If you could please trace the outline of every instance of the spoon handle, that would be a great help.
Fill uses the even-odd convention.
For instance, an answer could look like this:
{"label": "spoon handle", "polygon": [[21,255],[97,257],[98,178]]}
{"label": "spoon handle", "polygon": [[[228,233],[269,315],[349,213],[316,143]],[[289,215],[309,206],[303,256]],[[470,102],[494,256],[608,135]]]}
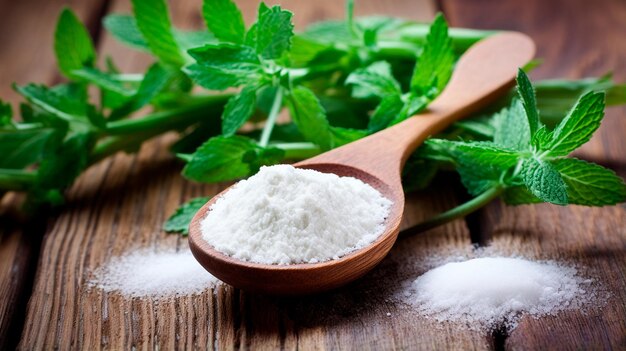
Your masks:
{"label": "spoon handle", "polygon": [[311,164],[329,163],[346,165],[361,169],[384,180],[391,181],[399,180],[401,170],[409,155],[428,137],[441,131],[454,122],[480,109],[505,94],[513,85],[517,70],[529,62],[534,55],[535,49],[533,41],[526,35],[515,32],[503,32],[484,39],[472,46],[457,63],[453,74],[445,89],[430,105],[426,112],[412,117],[391,127],[298,164],[300,166]]}

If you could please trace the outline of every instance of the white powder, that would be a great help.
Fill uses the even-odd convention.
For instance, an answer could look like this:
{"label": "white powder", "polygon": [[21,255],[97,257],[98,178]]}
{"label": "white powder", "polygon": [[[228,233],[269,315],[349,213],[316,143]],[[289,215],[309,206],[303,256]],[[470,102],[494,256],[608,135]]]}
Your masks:
{"label": "white powder", "polygon": [[200,293],[213,286],[218,282],[217,278],[209,274],[194,258],[190,251],[180,252],[155,252],[148,250],[138,250],[123,256],[113,258],[94,272],[94,278],[89,282],[90,286],[98,288],[108,292],[117,291],[124,295],[136,297],[151,297],[155,298],[179,295],[192,295]]}
{"label": "white powder", "polygon": [[238,183],[214,203],[201,225],[204,239],[216,249],[228,255],[241,260],[269,264],[315,263],[335,259],[368,245],[377,239],[385,229],[384,222],[390,210],[392,203],[371,186],[355,178],[295,168],[289,165],[264,167],[255,175]]}
{"label": "white powder", "polygon": [[501,327],[514,328],[520,316],[524,313],[537,317],[554,314],[562,310],[581,307],[592,299],[591,282],[578,276],[576,269],[558,265],[552,262],[539,263],[518,258],[486,257],[459,262],[448,263],[429,271],[414,281],[408,295],[411,301],[423,315],[442,321],[464,322],[470,329],[491,329]]}

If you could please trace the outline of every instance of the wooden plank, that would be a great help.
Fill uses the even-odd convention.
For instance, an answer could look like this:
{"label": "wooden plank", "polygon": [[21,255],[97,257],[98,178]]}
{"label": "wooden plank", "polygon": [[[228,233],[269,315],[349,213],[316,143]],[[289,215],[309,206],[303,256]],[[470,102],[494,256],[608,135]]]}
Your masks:
{"label": "wooden plank", "polygon": [[[575,311],[537,320],[530,318],[523,319],[519,327],[513,330],[505,341],[505,347],[515,349],[623,349],[626,345],[626,207],[623,203],[615,207],[593,208],[574,206],[565,208],[547,205],[509,207],[496,203],[483,212],[480,221],[485,240],[500,251],[545,259],[559,259],[580,266],[583,273],[597,280],[612,296],[604,306],[588,311]],[[444,0],[444,11],[453,25],[484,28],[514,29],[529,33],[538,43],[538,57],[543,58],[543,64],[532,73],[533,78],[562,77],[576,78],[614,71],[616,81],[626,81],[626,68],[623,64],[626,48],[622,35],[626,29],[626,3],[617,1],[574,2],[568,1],[527,1],[522,4],[512,1],[476,1]],[[616,170],[622,177],[626,177],[626,143],[623,136],[626,131],[626,108],[610,108],[600,129],[591,141],[575,154],[580,157],[603,164]]]}
{"label": "wooden plank", "polygon": [[[41,259],[20,345],[21,349],[61,348],[96,349],[162,348],[277,349],[370,349],[393,348],[424,349],[484,349],[489,347],[489,339],[481,334],[448,328],[436,329],[430,321],[418,317],[391,297],[400,290],[402,281],[419,275],[425,268],[419,263],[428,257],[433,249],[439,252],[469,248],[469,233],[461,220],[417,237],[403,239],[380,266],[366,277],[343,289],[318,296],[290,299],[255,295],[222,285],[194,297],[185,296],[158,301],[147,299],[132,299],[116,294],[87,289],[85,283],[91,271],[111,257],[139,248],[176,248],[187,251],[186,239],[160,232],[162,221],[182,202],[194,196],[214,194],[225,185],[193,185],[179,176],[180,166],[165,150],[171,138],[165,137],[145,145],[137,156],[118,155],[93,167],[80,178],[70,191],[68,205],[48,232],[42,248]],[[380,12],[421,19],[431,18],[434,13],[432,3],[425,1],[358,1],[357,14]],[[454,204],[456,200],[451,191],[439,189],[413,198],[407,211],[406,226]],[[317,2],[285,1],[285,6],[295,11],[298,25],[317,19],[343,16],[343,2],[325,0]],[[99,52],[112,54],[124,69],[137,70],[147,63],[140,57],[121,49],[106,37]],[[199,4],[194,2],[172,2],[174,22],[200,26]],[[257,1],[243,2],[249,24]],[[127,9],[127,1],[119,0],[110,8],[115,12]]]}
{"label": "wooden plank", "polygon": [[[95,29],[104,0],[93,1],[88,4],[80,1],[73,1],[51,0],[53,1],[5,1],[0,3],[0,48],[0,83],[0,98],[13,104],[15,109],[17,102],[21,100],[11,87],[11,83],[24,84],[30,82],[50,84],[60,79],[56,66],[53,50],[53,31],[56,21],[56,15],[65,4],[71,5],[78,15],[85,20],[89,29]],[[18,340],[31,287],[41,240],[48,220],[44,219],[31,220],[17,213],[24,197],[13,194],[9,194],[3,197],[0,193],[0,349],[12,349]],[[39,14],[51,14],[45,16]]]}

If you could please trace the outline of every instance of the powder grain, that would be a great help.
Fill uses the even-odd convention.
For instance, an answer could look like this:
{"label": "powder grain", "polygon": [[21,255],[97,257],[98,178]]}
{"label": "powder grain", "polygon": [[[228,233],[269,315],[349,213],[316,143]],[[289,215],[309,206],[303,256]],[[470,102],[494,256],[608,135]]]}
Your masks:
{"label": "powder grain", "polygon": [[201,225],[204,239],[216,249],[228,255],[241,260],[267,264],[279,264],[316,263],[338,258],[366,246],[376,240],[385,229],[384,223],[392,203],[371,186],[355,178],[295,168],[289,165],[264,167],[255,175],[238,183],[214,203]]}
{"label": "powder grain", "polygon": [[502,327],[513,328],[523,313],[537,317],[554,314],[562,310],[581,307],[589,302],[593,296],[590,281],[578,276],[576,269],[558,265],[552,262],[535,262],[518,258],[494,257],[485,257],[465,261],[448,263],[429,271],[414,281],[408,297],[423,315],[442,321],[462,322],[473,329],[490,329]]}
{"label": "powder grain", "polygon": [[194,258],[190,251],[180,252],[156,252],[144,249],[135,251],[123,256],[113,258],[94,272],[94,276],[88,285],[110,292],[115,291],[127,296],[161,298],[161,297],[193,295],[198,294],[215,285],[219,281],[215,277],[208,273]]}

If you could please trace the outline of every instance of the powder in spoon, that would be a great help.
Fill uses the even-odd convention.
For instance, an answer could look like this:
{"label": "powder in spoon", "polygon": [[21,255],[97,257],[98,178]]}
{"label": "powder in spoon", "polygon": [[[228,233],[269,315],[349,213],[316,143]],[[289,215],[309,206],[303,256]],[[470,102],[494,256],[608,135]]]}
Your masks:
{"label": "powder in spoon", "polygon": [[465,261],[448,263],[427,272],[414,281],[408,295],[412,302],[422,314],[443,321],[462,322],[476,329],[503,327],[513,328],[522,313],[526,313],[536,317],[554,314],[565,309],[581,307],[592,299],[593,293],[589,291],[591,281],[578,277],[576,269],[558,265],[552,262],[535,262],[518,258],[494,257],[484,257]]}
{"label": "powder in spoon", "polygon": [[267,264],[315,263],[336,259],[371,244],[382,234],[385,228],[385,220],[389,213],[392,203],[371,186],[353,177],[342,177],[332,174],[296,168],[289,165],[277,165],[269,167],[262,167],[257,174],[236,184],[213,204],[201,224],[203,238],[216,249],[230,256],[241,260]]}
{"label": "powder in spoon", "polygon": [[191,295],[200,293],[217,284],[218,279],[208,273],[194,258],[190,251],[180,252],[159,252],[143,249],[112,259],[94,272],[94,276],[89,285],[108,292],[117,291],[124,295],[135,297],[151,297],[156,298],[172,296]]}

